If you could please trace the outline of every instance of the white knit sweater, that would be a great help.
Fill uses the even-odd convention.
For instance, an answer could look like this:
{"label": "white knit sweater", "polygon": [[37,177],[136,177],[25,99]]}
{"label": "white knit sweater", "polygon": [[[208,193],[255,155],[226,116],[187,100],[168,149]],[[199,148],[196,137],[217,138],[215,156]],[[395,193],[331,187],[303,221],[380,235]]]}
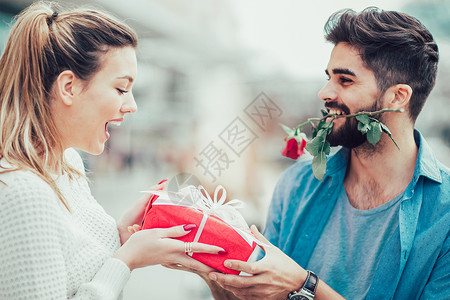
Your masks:
{"label": "white knit sweater", "polygon": [[[26,171],[15,171],[0,175],[0,191],[0,299],[114,299],[121,298],[121,292],[130,276],[130,269],[121,261],[110,256],[121,246],[115,221],[103,209],[92,196],[86,179],[78,178],[72,181],[66,176],[57,177],[57,185],[61,190],[72,212],[68,212],[49,185],[32,172]],[[75,150],[70,149],[65,152],[65,159],[84,174],[84,168],[81,158]],[[1,166],[8,165],[2,159]]]}

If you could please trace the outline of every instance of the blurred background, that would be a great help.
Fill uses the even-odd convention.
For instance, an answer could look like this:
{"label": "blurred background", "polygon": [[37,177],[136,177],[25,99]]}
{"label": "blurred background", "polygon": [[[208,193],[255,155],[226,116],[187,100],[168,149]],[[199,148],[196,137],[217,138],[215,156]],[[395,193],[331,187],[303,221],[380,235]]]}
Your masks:
{"label": "blurred background", "polygon": [[[272,191],[281,172],[295,162],[280,155],[285,134],[277,123],[294,126],[308,117],[319,116],[323,103],[317,98],[317,93],[327,80],[324,73],[332,46],[323,40],[323,25],[332,13],[345,7],[359,11],[368,6],[377,6],[386,10],[400,10],[420,19],[434,35],[440,50],[440,62],[437,84],[415,126],[425,135],[440,161],[450,166],[450,121],[449,117],[450,72],[450,1],[397,0],[393,1],[329,0],[316,1],[274,0],[122,0],[60,1],[64,6],[85,6],[109,12],[124,20],[137,31],[139,37],[138,60],[138,77],[133,89],[139,112],[128,117],[120,128],[110,128],[111,136],[104,153],[99,156],[83,155],[90,176],[92,192],[108,213],[117,219],[146,189],[163,179],[169,179],[169,188],[174,189],[186,183],[201,183],[211,192],[219,183],[225,187],[230,199],[238,198],[247,204],[241,211],[248,222],[263,228]],[[124,291],[124,299],[169,299],[180,297],[191,299],[212,299],[209,290],[200,278],[193,274],[165,269],[159,266],[136,270]],[[0,0],[0,45],[3,49],[14,16],[34,1],[28,0]]]}

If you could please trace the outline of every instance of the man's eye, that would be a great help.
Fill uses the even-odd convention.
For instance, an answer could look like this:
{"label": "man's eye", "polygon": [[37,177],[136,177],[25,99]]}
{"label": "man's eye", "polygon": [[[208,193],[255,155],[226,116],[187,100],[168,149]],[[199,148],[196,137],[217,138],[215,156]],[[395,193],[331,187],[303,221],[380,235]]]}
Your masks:
{"label": "man's eye", "polygon": [[120,94],[124,94],[128,92],[127,90],[124,90],[117,88],[117,90]]}
{"label": "man's eye", "polygon": [[354,81],[345,77],[341,77],[340,80],[341,83],[350,83]]}

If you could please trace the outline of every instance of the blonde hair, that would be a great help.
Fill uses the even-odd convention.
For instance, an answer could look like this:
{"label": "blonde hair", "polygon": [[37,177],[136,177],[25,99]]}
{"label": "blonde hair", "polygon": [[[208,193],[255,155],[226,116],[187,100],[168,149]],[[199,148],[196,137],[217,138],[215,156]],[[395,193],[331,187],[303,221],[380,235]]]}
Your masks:
{"label": "blonde hair", "polygon": [[[62,13],[55,11],[55,3],[36,2],[18,15],[12,28],[3,54],[0,61],[0,159],[5,159],[13,168],[1,168],[0,174],[17,170],[30,170],[48,183],[68,210],[70,210],[50,171],[52,167],[67,173],[71,179],[82,174],[64,161],[61,141],[51,115],[50,104],[52,87],[58,75],[65,70],[71,70],[78,77],[87,82],[101,67],[101,55],[113,47],[137,46],[137,37],[133,30],[123,23],[106,14],[91,10],[80,9]],[[56,162],[56,166],[49,165]]]}

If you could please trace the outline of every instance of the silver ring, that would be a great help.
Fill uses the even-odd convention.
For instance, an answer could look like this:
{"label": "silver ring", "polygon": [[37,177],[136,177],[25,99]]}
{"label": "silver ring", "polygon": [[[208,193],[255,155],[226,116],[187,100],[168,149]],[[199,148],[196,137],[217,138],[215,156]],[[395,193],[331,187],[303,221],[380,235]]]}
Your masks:
{"label": "silver ring", "polygon": [[185,249],[185,253],[190,256],[192,256],[193,252],[192,247],[192,242],[186,242],[184,243]]}
{"label": "silver ring", "polygon": [[176,264],[177,267],[183,267],[183,265],[181,264]]}

